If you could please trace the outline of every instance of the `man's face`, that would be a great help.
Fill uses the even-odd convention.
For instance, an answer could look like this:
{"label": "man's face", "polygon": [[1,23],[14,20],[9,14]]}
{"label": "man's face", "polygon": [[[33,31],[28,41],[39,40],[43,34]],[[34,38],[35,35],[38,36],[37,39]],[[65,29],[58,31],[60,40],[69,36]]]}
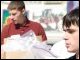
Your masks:
{"label": "man's face", "polygon": [[67,49],[69,52],[75,52],[79,50],[79,27],[76,25],[71,25],[70,28],[66,28],[64,25],[63,29],[65,32],[65,33],[64,37]]}
{"label": "man's face", "polygon": [[12,9],[14,10],[9,10],[10,15],[10,19],[14,21],[13,22],[16,24],[20,24],[23,23],[23,18],[22,20],[23,15],[22,12],[16,9]]}

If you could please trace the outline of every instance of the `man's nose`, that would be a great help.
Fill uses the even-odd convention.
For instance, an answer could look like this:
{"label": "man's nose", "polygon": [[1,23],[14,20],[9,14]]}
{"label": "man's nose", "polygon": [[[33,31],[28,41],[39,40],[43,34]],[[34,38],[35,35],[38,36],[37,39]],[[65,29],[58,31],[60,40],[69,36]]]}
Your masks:
{"label": "man's nose", "polygon": [[12,20],[15,18],[11,15],[10,18]]}
{"label": "man's nose", "polygon": [[68,33],[66,31],[64,34],[64,40],[68,40]]}

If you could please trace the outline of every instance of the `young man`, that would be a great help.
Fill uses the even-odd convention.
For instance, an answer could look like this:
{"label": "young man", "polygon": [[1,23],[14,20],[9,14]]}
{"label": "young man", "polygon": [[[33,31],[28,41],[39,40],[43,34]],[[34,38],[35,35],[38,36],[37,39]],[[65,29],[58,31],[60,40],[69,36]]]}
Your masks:
{"label": "young man", "polygon": [[76,53],[76,55],[72,57],[69,58],[72,59],[79,59],[79,8],[77,8],[73,10],[69,13],[67,14],[63,17],[63,29],[65,32],[64,38],[65,40],[66,46],[68,51],[71,52]]}
{"label": "young man", "polygon": [[5,43],[4,42],[4,38],[10,37],[12,35],[20,34],[21,35],[29,31],[30,30],[32,30],[35,34],[37,36],[41,36],[42,40],[43,41],[47,40],[47,38],[45,34],[45,32],[43,28],[39,23],[30,21],[30,19],[29,21],[25,15],[25,5],[23,1],[11,1],[9,5],[8,4],[8,9],[10,14],[10,18],[13,22],[8,25],[4,27],[3,28],[1,34],[1,44]]}

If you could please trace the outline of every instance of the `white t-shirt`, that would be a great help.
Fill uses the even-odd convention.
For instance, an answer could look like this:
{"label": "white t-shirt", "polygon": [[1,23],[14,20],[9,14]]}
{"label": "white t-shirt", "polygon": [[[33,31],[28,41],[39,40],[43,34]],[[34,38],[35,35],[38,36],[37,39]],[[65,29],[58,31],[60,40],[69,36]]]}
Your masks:
{"label": "white t-shirt", "polygon": [[59,59],[62,58],[60,59],[64,58],[62,59],[67,58],[74,55],[76,53],[71,53],[67,51],[67,49],[65,45],[65,40],[62,40],[58,42],[53,45],[51,49],[52,54],[53,54],[59,58]]}

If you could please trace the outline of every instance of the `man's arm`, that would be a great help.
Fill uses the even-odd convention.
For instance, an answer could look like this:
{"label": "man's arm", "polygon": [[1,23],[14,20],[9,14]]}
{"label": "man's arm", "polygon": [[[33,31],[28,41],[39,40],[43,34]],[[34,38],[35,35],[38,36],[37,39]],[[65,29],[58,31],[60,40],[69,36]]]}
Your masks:
{"label": "man's arm", "polygon": [[48,40],[47,39],[44,28],[39,24],[39,28],[38,26],[39,32],[39,36],[43,37],[42,38],[42,41]]}
{"label": "man's arm", "polygon": [[9,29],[9,25],[7,25],[3,27],[1,34],[1,45],[4,44],[4,38],[7,38],[8,37]]}

